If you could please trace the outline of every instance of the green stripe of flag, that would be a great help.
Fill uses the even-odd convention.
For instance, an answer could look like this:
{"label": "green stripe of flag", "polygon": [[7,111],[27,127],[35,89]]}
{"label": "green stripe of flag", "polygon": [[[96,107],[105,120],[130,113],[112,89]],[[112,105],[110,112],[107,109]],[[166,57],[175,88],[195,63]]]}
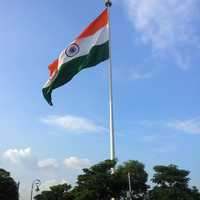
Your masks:
{"label": "green stripe of flag", "polygon": [[89,54],[74,59],[62,65],[59,70],[57,75],[48,85],[44,87],[42,91],[45,98],[50,105],[52,105],[52,98],[51,96],[52,92],[54,89],[59,87],[70,81],[75,75],[83,69],[87,68],[92,67],[108,59],[109,57],[109,43],[107,40],[107,42],[101,45],[95,46],[90,50]]}

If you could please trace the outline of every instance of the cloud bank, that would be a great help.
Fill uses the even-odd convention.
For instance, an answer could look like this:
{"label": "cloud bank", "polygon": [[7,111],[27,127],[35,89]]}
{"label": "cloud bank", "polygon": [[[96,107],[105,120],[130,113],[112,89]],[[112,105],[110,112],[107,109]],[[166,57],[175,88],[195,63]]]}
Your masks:
{"label": "cloud bank", "polygon": [[62,177],[68,177],[67,183],[71,183],[75,182],[74,178],[79,174],[81,169],[89,166],[92,164],[88,158],[80,158],[77,156],[69,156],[64,158],[60,160],[53,158],[48,158],[48,157],[41,159],[37,156],[35,156],[31,148],[27,147],[28,148],[23,148],[19,149],[15,148],[6,150],[0,154],[1,167],[9,171],[16,181],[20,181],[21,199],[27,199],[29,196],[29,191],[33,180],[40,179],[42,183],[41,188],[43,190],[47,189],[52,185],[65,183],[67,181]]}
{"label": "cloud bank", "polygon": [[31,166],[33,169],[33,167],[37,167],[37,159],[32,153],[32,151],[30,147],[22,149],[9,149],[4,152],[2,156],[5,162],[10,163],[12,165],[24,166],[29,167]]}
{"label": "cloud bank", "polygon": [[[30,147],[23,149],[9,149],[4,152],[3,153],[0,157],[2,157],[6,164],[7,163],[12,164],[12,166],[19,166],[19,165],[23,166],[29,170],[31,170],[30,166],[34,167],[32,168],[45,169],[45,170],[52,169],[56,169],[60,167],[61,167],[61,165],[56,159],[52,158],[47,158],[40,160],[35,156],[34,156]],[[89,159],[85,158],[80,158],[76,156],[72,156],[65,158],[63,161],[63,166],[67,168],[76,169],[81,169],[85,167],[89,167],[90,163]],[[26,165],[30,163],[30,161],[32,165]]]}

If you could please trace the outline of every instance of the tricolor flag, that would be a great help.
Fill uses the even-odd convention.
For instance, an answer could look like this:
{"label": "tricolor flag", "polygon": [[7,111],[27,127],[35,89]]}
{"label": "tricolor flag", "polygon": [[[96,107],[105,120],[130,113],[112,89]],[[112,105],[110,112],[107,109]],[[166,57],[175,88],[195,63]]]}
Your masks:
{"label": "tricolor flag", "polygon": [[44,86],[42,91],[45,98],[50,105],[52,105],[52,99],[51,95],[53,90],[63,85],[68,82],[79,72],[83,69],[94,66],[103,61],[109,58],[109,41],[108,18],[108,11],[106,8],[101,14],[101,15],[94,20],[68,47],[61,52],[58,58],[51,63],[49,67],[50,78]]}

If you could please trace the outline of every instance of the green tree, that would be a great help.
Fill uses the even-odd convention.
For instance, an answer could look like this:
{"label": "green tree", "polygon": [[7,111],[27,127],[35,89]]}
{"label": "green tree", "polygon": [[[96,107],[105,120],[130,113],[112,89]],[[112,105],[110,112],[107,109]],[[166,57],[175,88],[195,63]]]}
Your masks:
{"label": "green tree", "polygon": [[191,199],[194,200],[200,200],[200,193],[198,189],[194,186],[193,185],[192,189],[189,190],[190,196],[191,194]]}
{"label": "green tree", "polygon": [[61,184],[54,186],[50,187],[50,190],[48,191],[44,191],[40,194],[34,197],[35,200],[72,200],[74,199],[70,191],[71,190],[71,186],[67,184]]}
{"label": "green tree", "polygon": [[155,174],[152,180],[152,182],[164,187],[166,186],[171,187],[183,188],[187,188],[188,187],[188,183],[190,179],[189,180],[188,176],[190,172],[185,170],[178,169],[176,165],[171,165],[167,166],[155,166],[154,169],[156,173]]}
{"label": "green tree", "polygon": [[145,172],[145,168],[144,164],[143,164],[138,161],[133,160],[129,160],[131,161],[126,162],[122,165],[121,165],[117,168],[115,176],[117,176],[116,182],[118,183],[121,193],[121,197],[125,197],[126,196],[126,192],[129,190],[128,183],[128,172],[130,175],[130,180],[132,191],[132,199],[135,199],[142,200],[146,194],[149,186],[147,185],[148,175],[146,171]]}
{"label": "green tree", "polygon": [[153,177],[152,182],[156,184],[153,189],[149,192],[149,195],[151,200],[200,200],[200,196],[198,190],[194,186],[191,190],[189,187],[189,180],[190,180],[188,176],[190,172],[186,170],[180,169],[175,165],[170,165],[168,166],[155,166],[154,169],[156,173],[155,173]]}
{"label": "green tree", "polygon": [[75,188],[73,192],[75,196],[75,200],[108,200],[117,195],[112,191],[114,191],[113,176],[111,173],[111,169],[115,167],[116,163],[116,161],[107,160],[91,167],[88,170],[87,168],[83,169],[83,174],[78,176],[77,182],[77,186]]}
{"label": "green tree", "polygon": [[[121,199],[125,198],[128,190],[128,171],[131,175],[131,183],[133,191],[133,198],[138,200],[142,200],[147,191],[148,187],[146,183],[148,178],[146,171],[144,169],[144,165],[137,161],[130,161],[126,162],[122,165],[116,166],[116,161],[107,160],[102,162],[87,169],[83,169],[84,174],[78,176],[77,185],[73,191],[74,192],[75,200],[110,200],[112,196],[116,199]],[[112,168],[115,168],[115,174],[110,173]]]}
{"label": "green tree", "polygon": [[11,174],[3,169],[0,169],[0,199],[3,200],[18,200],[19,198],[18,192],[18,188],[17,184],[14,180],[10,175]]}

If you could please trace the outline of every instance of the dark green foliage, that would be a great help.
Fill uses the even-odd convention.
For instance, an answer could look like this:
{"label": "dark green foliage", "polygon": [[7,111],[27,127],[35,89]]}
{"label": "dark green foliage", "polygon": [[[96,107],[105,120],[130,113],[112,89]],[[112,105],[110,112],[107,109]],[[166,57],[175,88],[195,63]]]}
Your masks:
{"label": "dark green foliage", "polygon": [[[106,160],[88,168],[83,169],[83,173],[77,177],[77,185],[72,189],[70,185],[66,184],[62,184],[50,187],[50,191],[44,191],[40,194],[34,197],[35,200],[109,200],[113,197],[117,200],[128,200],[127,195],[127,191],[129,190],[128,183],[128,173],[130,173],[130,179],[132,191],[132,200],[200,200],[200,193],[196,187],[189,188],[189,182],[190,180],[188,176],[190,172],[179,168],[175,165],[163,166],[154,166],[155,173],[152,179],[154,186],[151,190],[147,184],[148,175],[143,164],[138,161],[131,160],[120,165],[116,166],[117,161]],[[17,185],[8,172],[0,168],[0,200],[18,200],[18,196]],[[111,173],[113,168],[115,168],[115,174]]]}
{"label": "dark green foliage", "polygon": [[18,200],[18,187],[16,183],[12,177],[10,177],[10,173],[2,169],[0,169],[0,200]]}
{"label": "dark green foliage", "polygon": [[200,200],[200,195],[197,189],[198,188],[193,187],[191,190],[188,185],[189,184],[189,180],[188,176],[190,172],[185,170],[178,169],[176,165],[170,165],[168,166],[155,166],[154,169],[156,173],[155,174],[152,180],[156,185],[149,193],[150,200]]}
{"label": "dark green foliage", "polygon": [[171,165],[167,166],[155,166],[154,169],[156,173],[155,174],[152,180],[155,183],[159,185],[164,187],[165,186],[180,188],[186,188],[188,187],[188,183],[190,179],[189,180],[188,176],[190,172],[185,170],[182,170],[178,169],[176,165]]}
{"label": "dark green foliage", "polygon": [[75,200],[110,200],[113,195],[116,196],[116,193],[114,192],[115,188],[113,177],[111,173],[111,169],[115,167],[116,163],[116,161],[107,160],[105,161],[100,163],[91,167],[91,168],[87,169],[83,169],[83,174],[78,176],[77,183],[77,185],[74,190],[75,196]]}
{"label": "dark green foliage", "polygon": [[[194,187],[191,190],[188,185],[190,180],[188,177],[189,171],[178,169],[178,167],[174,165],[164,166],[154,166],[155,173],[153,177],[152,181],[155,185],[150,191],[148,184],[147,186],[148,175],[143,164],[137,161],[131,160],[120,165],[116,167],[116,161],[107,160],[101,163],[91,166],[93,167],[83,169],[83,174],[79,175],[77,179],[77,183],[76,187],[71,191],[69,185],[66,190],[62,185],[51,187],[51,191],[45,191],[40,195],[36,196],[35,200],[110,200],[112,196],[117,200],[123,200],[127,199],[128,183],[128,173],[130,173],[131,180],[132,194],[132,200],[200,200],[200,193],[196,187]],[[115,168],[115,174],[110,173],[112,168]],[[67,191],[64,196],[62,191]]]}
{"label": "dark green foliage", "polygon": [[134,199],[138,199],[138,200],[142,199],[147,191],[148,187],[146,184],[148,176],[144,169],[144,165],[137,161],[131,161],[125,162],[123,165],[117,166],[113,175],[110,170],[116,166],[116,161],[105,160],[105,161],[93,166],[89,169],[83,169],[84,174],[78,176],[77,186],[74,190],[75,196],[75,200],[109,200],[113,197],[117,198],[115,199],[125,198],[128,190],[128,171],[131,175],[131,183],[133,191],[133,195]]}
{"label": "dark green foliage", "polygon": [[149,193],[150,197],[150,200],[200,200],[200,193],[198,191],[194,191],[193,189],[188,188],[184,190],[179,189],[172,187],[168,187],[162,188],[164,187],[159,187],[155,186]]}
{"label": "dark green foliage", "polygon": [[40,194],[34,197],[35,200],[72,200],[74,199],[71,193],[70,192],[71,186],[67,184],[59,184],[61,185],[52,186],[49,191],[44,191]]}
{"label": "dark green foliage", "polygon": [[116,171],[117,181],[118,185],[119,183],[119,188],[122,193],[121,197],[125,197],[126,196],[126,192],[129,190],[128,185],[128,173],[130,173],[131,184],[132,192],[132,198],[140,200],[140,199],[144,199],[144,197],[147,191],[148,187],[147,183],[146,185],[148,179],[148,175],[144,168],[146,167],[141,163],[138,161],[131,160],[129,161],[124,163],[124,164],[119,166]]}

